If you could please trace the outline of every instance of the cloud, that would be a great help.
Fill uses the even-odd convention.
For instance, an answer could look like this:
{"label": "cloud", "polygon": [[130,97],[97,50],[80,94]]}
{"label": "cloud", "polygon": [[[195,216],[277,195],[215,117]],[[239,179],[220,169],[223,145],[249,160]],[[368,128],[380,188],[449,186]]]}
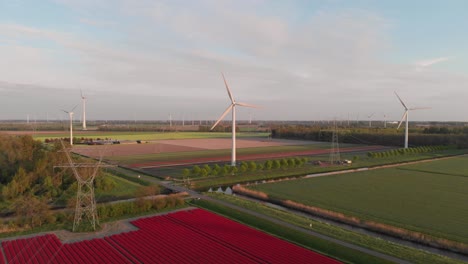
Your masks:
{"label": "cloud", "polygon": [[416,66],[421,67],[428,67],[442,62],[447,61],[451,59],[450,57],[438,57],[440,58],[436,58],[427,60],[418,61],[414,63]]}
{"label": "cloud", "polygon": [[[11,42],[0,46],[0,70],[3,74],[0,78],[4,83],[19,84],[16,89],[28,91],[16,97],[18,102],[27,102],[32,90],[21,85],[27,84],[34,85],[34,89],[58,88],[64,97],[46,101],[51,106],[68,100],[67,92],[73,94],[79,99],[79,88],[96,94],[96,99],[88,101],[96,119],[131,118],[131,112],[145,119],[166,119],[168,114],[196,113],[207,118],[215,119],[229,103],[220,74],[223,70],[237,100],[263,106],[263,110],[255,110],[257,119],[310,119],[361,114],[362,117],[373,112],[387,112],[393,116],[400,116],[400,107],[392,92],[397,89],[412,105],[439,105],[437,101],[442,89],[447,96],[456,95],[449,106],[457,110],[456,119],[465,119],[461,113],[467,110],[462,98],[468,94],[458,87],[468,84],[467,76],[437,71],[414,71],[414,66],[427,67],[450,59],[445,57],[404,65],[391,63],[382,59],[382,54],[392,53],[391,37],[388,20],[378,14],[358,9],[342,9],[338,10],[314,9],[298,20],[295,8],[286,7],[273,12],[267,10],[268,4],[261,1],[214,1],[206,0],[194,2],[160,1],[132,1],[128,0],[104,1],[58,0],[58,3],[72,9],[81,30],[64,30],[19,24],[0,24],[0,36],[5,36]],[[449,113],[422,111],[414,118],[429,119],[445,119]],[[241,111],[238,116],[246,118],[246,113]],[[0,112],[6,111],[0,103]]]}

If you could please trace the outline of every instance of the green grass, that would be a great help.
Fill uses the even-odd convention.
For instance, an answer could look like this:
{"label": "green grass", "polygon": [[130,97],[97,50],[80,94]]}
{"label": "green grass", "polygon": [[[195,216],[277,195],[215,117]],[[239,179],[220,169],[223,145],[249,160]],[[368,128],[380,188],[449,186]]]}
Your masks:
{"label": "green grass", "polygon": [[451,159],[436,161],[405,166],[400,167],[400,169],[432,173],[436,173],[446,175],[458,176],[463,177],[468,177],[468,167],[466,164],[467,160],[466,155],[465,157],[451,158]]}
{"label": "green grass", "polygon": [[[81,137],[97,139],[98,138],[111,138],[117,140],[140,140],[144,141],[155,140],[180,139],[195,139],[199,138],[203,139],[208,138],[227,138],[231,137],[231,133],[225,132],[115,132],[101,131],[103,132],[95,131],[74,131],[74,137],[81,138]],[[69,132],[64,131],[63,133],[37,134],[32,136],[34,139],[44,141],[45,139],[62,138],[69,137]],[[258,133],[238,132],[236,137],[263,137],[267,139],[268,133]]]}
{"label": "green grass", "polygon": [[[283,200],[289,199],[308,205],[312,205],[365,219],[384,223],[468,244],[468,177],[457,177],[441,174],[407,170],[405,167],[430,165],[425,163],[418,165],[413,165],[338,175],[265,184],[249,187],[249,188],[267,193],[271,198]],[[468,160],[468,156],[457,158],[457,166],[462,167]],[[454,167],[453,160],[436,161],[438,165],[450,164]]]}
{"label": "green grass", "polygon": [[204,200],[192,201],[195,206],[201,207],[214,212],[225,216],[241,223],[245,224],[273,235],[318,252],[348,263],[392,263],[381,259],[346,247],[297,231],[251,215]]}
{"label": "green grass", "polygon": [[105,201],[121,199],[127,199],[135,197],[135,192],[141,185],[137,183],[128,180],[111,174],[106,174],[105,177],[111,178],[116,184],[112,190],[106,191],[101,190],[97,189],[95,192],[95,197],[98,202]]}
{"label": "green grass", "polygon": [[217,199],[225,201],[263,214],[301,227],[315,231],[328,236],[332,237],[379,252],[409,261],[413,263],[419,263],[423,264],[428,263],[462,263],[456,260],[424,251],[404,246],[378,238],[358,233],[302,216],[286,211],[270,207],[261,203],[239,198],[235,196],[227,195],[216,193],[208,193],[208,195]]}

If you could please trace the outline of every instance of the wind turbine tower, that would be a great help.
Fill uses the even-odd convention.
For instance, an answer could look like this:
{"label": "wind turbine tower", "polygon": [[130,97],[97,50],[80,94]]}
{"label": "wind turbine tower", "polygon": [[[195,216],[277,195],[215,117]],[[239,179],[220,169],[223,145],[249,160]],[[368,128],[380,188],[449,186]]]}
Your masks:
{"label": "wind turbine tower", "polygon": [[86,101],[87,97],[84,96],[81,89],[80,90],[82,102],[82,112],[83,110],[82,117],[82,128],[83,130],[87,130],[86,123]]}
{"label": "wind turbine tower", "polygon": [[74,113],[73,111],[77,106],[77,105],[74,107],[69,111],[63,110],[62,108],[62,112],[63,111],[69,115],[70,125],[70,145],[73,145],[73,117]]}
{"label": "wind turbine tower", "polygon": [[231,166],[236,166],[236,106],[242,106],[246,107],[257,108],[257,106],[239,102],[236,102],[233,96],[225,78],[224,74],[222,72],[222,75],[227,92],[229,97],[231,101],[231,103],[228,107],[220,117],[211,128],[210,130],[213,130],[224,118],[231,110],[232,116],[232,145],[231,162]]}
{"label": "wind turbine tower", "polygon": [[369,120],[369,128],[373,127],[372,126],[372,119],[371,119],[375,113],[376,112],[372,113],[372,114],[368,116]]}
{"label": "wind turbine tower", "polygon": [[383,114],[384,120],[384,128],[388,127],[387,126],[387,117],[385,113]]}
{"label": "wind turbine tower", "polygon": [[408,115],[409,115],[409,111],[426,109],[430,109],[430,107],[424,107],[408,108],[403,101],[396,92],[396,91],[394,92],[397,97],[402,105],[404,107],[405,111],[399,124],[397,128],[397,130],[399,129],[404,119],[405,121],[405,139],[404,148],[408,148],[408,124],[409,120]]}

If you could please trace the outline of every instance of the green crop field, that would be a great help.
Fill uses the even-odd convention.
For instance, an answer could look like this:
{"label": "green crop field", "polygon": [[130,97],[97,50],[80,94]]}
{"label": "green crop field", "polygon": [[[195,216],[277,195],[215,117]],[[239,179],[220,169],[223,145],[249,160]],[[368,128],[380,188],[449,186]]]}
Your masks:
{"label": "green crop field", "polygon": [[[109,132],[105,131],[101,132],[97,131],[74,131],[74,136],[79,138],[83,137],[96,139],[97,138],[111,138],[117,140],[141,140],[145,141],[152,140],[183,139],[210,138],[227,138],[231,137],[231,133],[225,132]],[[70,133],[65,131],[62,133],[38,134],[32,136],[34,137],[32,138],[43,141],[46,139],[60,138],[64,138],[69,137]],[[238,137],[262,137],[266,138],[268,135],[268,133],[256,133],[240,132],[235,135]]]}
{"label": "green crop field", "polygon": [[270,197],[283,200],[287,199],[359,217],[363,219],[381,222],[461,242],[468,243],[468,178],[466,174],[466,162],[468,162],[468,156],[393,168],[373,170],[353,173],[257,185],[249,188],[267,193]]}

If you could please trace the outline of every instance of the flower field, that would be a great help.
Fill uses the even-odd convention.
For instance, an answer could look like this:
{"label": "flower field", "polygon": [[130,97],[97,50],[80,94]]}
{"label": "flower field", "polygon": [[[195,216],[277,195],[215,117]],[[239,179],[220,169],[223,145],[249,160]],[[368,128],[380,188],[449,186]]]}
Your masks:
{"label": "flower field", "polygon": [[103,238],[98,238],[72,243],[63,244],[55,235],[50,234],[1,242],[5,257],[0,255],[0,263],[340,263],[335,260],[261,232],[210,212],[200,209],[194,209],[158,216],[139,219],[132,222],[139,230],[114,235]]}

